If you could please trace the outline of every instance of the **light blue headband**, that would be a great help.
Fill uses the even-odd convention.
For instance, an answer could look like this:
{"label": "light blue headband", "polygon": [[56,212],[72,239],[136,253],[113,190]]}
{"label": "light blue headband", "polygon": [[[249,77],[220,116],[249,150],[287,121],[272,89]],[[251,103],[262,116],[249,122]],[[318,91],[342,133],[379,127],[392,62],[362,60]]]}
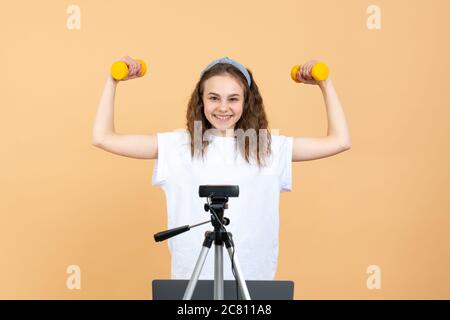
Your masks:
{"label": "light blue headband", "polygon": [[247,80],[248,85],[250,88],[251,83],[251,79],[250,75],[244,66],[238,62],[228,57],[224,57],[215,60],[208,65],[201,73],[201,76],[215,65],[219,63],[227,63],[232,65],[239,69],[243,75],[244,75]]}

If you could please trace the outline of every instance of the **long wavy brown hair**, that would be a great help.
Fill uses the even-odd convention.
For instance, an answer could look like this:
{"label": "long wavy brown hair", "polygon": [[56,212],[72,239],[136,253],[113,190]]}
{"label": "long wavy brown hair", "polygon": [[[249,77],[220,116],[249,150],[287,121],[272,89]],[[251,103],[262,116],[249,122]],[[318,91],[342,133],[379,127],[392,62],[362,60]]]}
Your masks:
{"label": "long wavy brown hair", "polygon": [[[235,66],[225,63],[218,63],[204,73],[197,83],[189,101],[187,111],[187,128],[191,137],[190,141],[191,145],[191,157],[201,154],[203,159],[209,144],[208,138],[200,144],[194,142],[194,126],[197,120],[201,125],[201,136],[204,136],[206,130],[213,128],[211,124],[207,119],[204,113],[203,95],[204,91],[204,84],[207,79],[217,75],[228,75],[233,77],[239,81],[244,88],[244,101],[242,115],[235,125],[234,130],[242,132],[250,132],[246,130],[253,129],[256,134],[256,148],[252,148],[252,152],[250,152],[250,141],[248,144],[244,136],[240,143],[235,143],[236,150],[239,144],[239,149],[242,156],[249,164],[251,159],[255,159],[260,168],[266,164],[266,158],[270,156],[271,150],[271,135],[268,126],[268,122],[264,107],[264,104],[257,85],[253,78],[252,72],[246,68],[251,78],[251,86],[249,87],[245,77]],[[197,145],[197,148],[202,150],[195,150]]]}

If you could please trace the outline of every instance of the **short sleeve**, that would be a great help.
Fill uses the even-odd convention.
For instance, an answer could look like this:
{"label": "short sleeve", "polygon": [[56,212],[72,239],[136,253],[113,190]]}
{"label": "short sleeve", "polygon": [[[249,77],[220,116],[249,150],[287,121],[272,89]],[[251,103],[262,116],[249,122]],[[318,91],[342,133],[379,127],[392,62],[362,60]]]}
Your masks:
{"label": "short sleeve", "polygon": [[154,164],[153,174],[152,179],[152,185],[157,186],[161,186],[167,181],[168,175],[168,165],[167,160],[169,159],[168,150],[171,150],[168,146],[170,142],[170,135],[166,132],[162,133],[157,133],[158,152],[158,156]]}
{"label": "short sleeve", "polygon": [[280,192],[287,192],[292,191],[292,155],[293,141],[293,137],[279,136],[280,141],[279,142],[279,147],[278,151],[279,155],[279,170]]}

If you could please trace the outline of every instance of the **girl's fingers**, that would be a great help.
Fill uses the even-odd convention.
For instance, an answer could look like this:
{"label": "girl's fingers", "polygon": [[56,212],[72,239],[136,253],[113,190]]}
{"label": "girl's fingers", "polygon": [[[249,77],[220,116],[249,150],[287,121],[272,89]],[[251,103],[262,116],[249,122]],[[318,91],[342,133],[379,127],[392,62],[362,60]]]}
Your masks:
{"label": "girl's fingers", "polygon": [[309,61],[307,65],[308,65],[308,72],[307,70],[308,77],[307,79],[315,83],[316,83],[316,81],[312,76],[312,70],[314,66],[318,61],[316,60],[313,60]]}
{"label": "girl's fingers", "polygon": [[138,77],[141,69],[141,67],[140,63],[136,60],[129,56],[124,56],[119,60],[122,61],[127,65],[128,69],[128,74],[126,78],[123,80],[128,80],[133,79]]}
{"label": "girl's fingers", "polygon": [[306,80],[307,78],[307,74],[306,65],[302,65],[302,76],[303,80]]}
{"label": "girl's fingers", "polygon": [[136,74],[137,76],[140,72],[141,67],[140,63],[136,62]]}
{"label": "girl's fingers", "polygon": [[136,74],[137,67],[137,63],[134,59],[133,61],[133,65],[132,63],[133,70],[131,74],[134,75]]}
{"label": "girl's fingers", "polygon": [[129,69],[129,78],[131,78],[131,76],[136,75],[139,73],[141,67],[139,63],[134,59],[129,56],[125,56],[120,60],[126,63]]}
{"label": "girl's fingers", "polygon": [[140,66],[139,61],[138,63],[135,59],[134,61],[134,65],[135,69],[133,70],[135,70],[134,74],[137,76],[138,75],[140,70]]}
{"label": "girl's fingers", "polygon": [[301,71],[301,67],[298,71],[296,76],[299,81],[302,82],[303,82]]}
{"label": "girl's fingers", "polygon": [[298,81],[302,82],[306,82],[306,79],[303,77],[302,70],[300,69],[297,74],[297,77]]}
{"label": "girl's fingers", "polygon": [[132,60],[129,56],[126,56],[122,57],[121,61],[125,62],[128,67],[129,71],[129,74],[132,73],[133,67],[132,69],[132,64],[133,64]]}
{"label": "girl's fingers", "polygon": [[312,70],[313,64],[309,64],[308,69],[308,80],[314,80],[312,76]]}
{"label": "girl's fingers", "polygon": [[314,64],[314,60],[312,60],[308,61],[305,65],[305,79],[309,80],[313,80],[313,78],[311,74],[312,68]]}
{"label": "girl's fingers", "polygon": [[308,84],[318,84],[318,81],[313,78],[312,74],[312,70],[313,66],[318,62],[315,60],[311,60],[306,63],[302,65],[301,66],[296,75],[297,79],[301,82]]}
{"label": "girl's fingers", "polygon": [[309,80],[310,76],[309,78],[309,67],[307,62],[304,67],[305,67],[304,70],[304,78],[305,80]]}

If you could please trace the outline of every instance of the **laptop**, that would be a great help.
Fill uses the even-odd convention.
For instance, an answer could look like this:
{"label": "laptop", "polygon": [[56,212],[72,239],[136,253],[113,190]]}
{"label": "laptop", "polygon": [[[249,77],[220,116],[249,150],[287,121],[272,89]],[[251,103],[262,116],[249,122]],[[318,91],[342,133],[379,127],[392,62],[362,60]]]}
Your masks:
{"label": "laptop", "polygon": [[[252,300],[293,300],[294,290],[294,285],[293,281],[272,280],[246,280],[247,287]],[[158,279],[152,281],[152,286],[153,300],[182,300],[189,280],[172,280]],[[214,280],[198,280],[197,284],[191,300],[214,300]],[[224,280],[224,300],[236,300],[236,282],[233,280]],[[239,299],[243,298],[239,291]]]}

